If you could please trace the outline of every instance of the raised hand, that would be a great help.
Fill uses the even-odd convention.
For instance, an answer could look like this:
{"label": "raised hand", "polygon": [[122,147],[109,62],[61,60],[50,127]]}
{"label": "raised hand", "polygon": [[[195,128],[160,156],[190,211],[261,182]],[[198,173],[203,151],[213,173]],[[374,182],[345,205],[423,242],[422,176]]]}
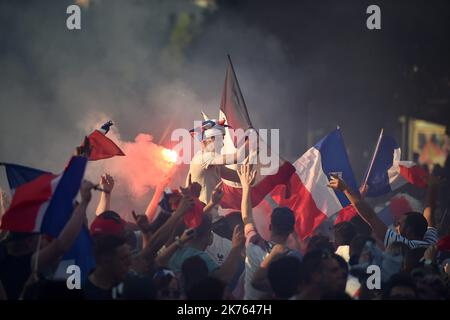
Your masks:
{"label": "raised hand", "polygon": [[237,225],[234,229],[233,231],[232,240],[232,247],[236,248],[237,247],[243,247],[245,243],[245,238],[244,233],[241,226]]}
{"label": "raised hand", "polygon": [[252,185],[255,179],[256,175],[256,170],[252,168],[250,164],[249,163],[249,158],[247,157],[242,165],[238,167],[237,173],[241,182],[242,187],[248,187]]}
{"label": "raised hand", "polygon": [[140,230],[144,233],[148,232],[150,228],[150,224],[146,215],[137,215],[135,211],[133,209],[132,212],[132,216]]}
{"label": "raised hand", "polygon": [[217,205],[221,200],[224,194],[223,187],[223,181],[220,181],[215,187],[212,192],[211,199],[212,203],[215,205]]}
{"label": "raised hand", "polygon": [[105,174],[101,176],[99,185],[102,190],[106,193],[111,193],[114,187],[114,180],[112,176],[106,173]]}
{"label": "raised hand", "polygon": [[332,179],[331,177],[329,184],[327,186],[333,189],[334,190],[336,190],[344,192],[348,188],[344,180],[339,177],[338,175],[332,174],[331,175]]}
{"label": "raised hand", "polygon": [[194,204],[194,200],[192,196],[189,194],[184,194],[181,199],[179,205],[177,209],[177,211],[181,212],[182,214],[186,213],[189,209],[193,208]]}
{"label": "raised hand", "polygon": [[186,229],[181,236],[180,239],[181,244],[183,244],[185,243],[194,237],[195,234],[195,230],[192,228],[188,228],[190,229]]}

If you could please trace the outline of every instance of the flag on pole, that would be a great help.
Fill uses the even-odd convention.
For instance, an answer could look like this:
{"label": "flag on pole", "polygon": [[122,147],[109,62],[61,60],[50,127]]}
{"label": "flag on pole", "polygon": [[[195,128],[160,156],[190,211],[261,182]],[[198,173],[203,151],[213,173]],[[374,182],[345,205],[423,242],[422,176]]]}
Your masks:
{"label": "flag on pole", "polygon": [[426,187],[428,173],[418,165],[411,161],[401,161],[401,151],[396,142],[392,137],[383,135],[382,131],[379,140],[379,144],[374,153],[373,162],[366,175],[367,197],[376,197],[381,196],[397,189],[408,183],[420,187]]}
{"label": "flag on pole", "polygon": [[220,110],[225,114],[227,122],[232,128],[241,128],[245,130],[253,127],[251,122],[243,96],[237,79],[231,59],[231,57],[227,54],[228,60],[228,64],[227,68],[225,81],[223,89],[221,101],[220,106]]}

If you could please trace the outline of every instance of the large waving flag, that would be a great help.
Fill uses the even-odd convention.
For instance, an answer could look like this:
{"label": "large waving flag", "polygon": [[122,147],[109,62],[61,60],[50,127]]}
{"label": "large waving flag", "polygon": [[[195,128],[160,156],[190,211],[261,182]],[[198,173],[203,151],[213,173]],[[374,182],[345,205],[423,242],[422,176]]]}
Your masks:
{"label": "large waving flag", "polygon": [[106,135],[110,128],[113,124],[112,121],[107,121],[99,130],[95,130],[87,137],[91,148],[91,152],[89,156],[90,161],[100,160],[110,158],[116,156],[125,156],[124,152],[112,141]]}
{"label": "large waving flag", "polygon": [[373,159],[366,175],[367,197],[377,197],[388,193],[395,190],[408,183],[410,183],[418,187],[426,187],[428,174],[425,170],[411,161],[401,161],[401,151],[396,142],[392,137],[383,135],[381,131],[377,147],[375,150]]}
{"label": "large waving flag", "polygon": [[[17,232],[36,232],[49,235],[54,238],[58,237],[60,233],[70,218],[74,208],[74,200],[79,190],[86,166],[87,158],[83,157],[72,157],[64,172],[60,176],[45,171],[16,165],[6,165],[8,179],[11,188],[15,187],[15,192],[10,206],[3,216],[1,222],[1,229]],[[62,261],[74,261],[84,271],[82,275],[87,277],[87,273],[95,264],[90,236],[85,225],[81,231],[71,249],[65,255]],[[10,173],[15,173],[8,176],[8,168]]]}
{"label": "large waving flag", "polygon": [[314,229],[319,225],[328,217],[339,212],[351,204],[343,193],[333,190],[327,186],[331,173],[335,173],[341,176],[352,189],[357,190],[356,182],[349,161],[340,129],[338,128],[318,142],[315,146],[311,148],[294,163],[296,174],[292,175],[288,186],[290,190],[290,196],[285,198],[285,187],[277,187],[272,193],[273,199],[281,206],[286,206],[293,210],[296,217],[296,231],[300,239],[304,239],[311,235]]}
{"label": "large waving flag", "polygon": [[[245,132],[250,132],[247,130],[253,130],[253,126],[239,85],[230,56],[228,54],[228,63],[220,107],[219,119],[225,119],[227,124],[234,130],[241,129]],[[278,185],[288,183],[291,175],[295,172],[295,168],[288,162],[278,159],[279,166],[274,169],[271,175],[257,175],[254,186],[251,190],[252,203],[254,207],[261,205],[261,208],[271,208],[268,204],[270,192]],[[221,209],[230,212],[240,210],[241,206],[242,190],[240,185],[241,184],[223,179],[224,183],[223,187],[224,195],[220,203]],[[226,127],[225,130],[224,147],[221,154],[230,154],[237,151],[236,146],[240,147],[231,133],[230,128]],[[254,136],[257,137],[259,145],[266,144],[254,131]],[[228,168],[236,170],[236,165],[227,165]],[[203,113],[203,117],[206,121],[207,116]],[[255,152],[252,156],[256,156]]]}

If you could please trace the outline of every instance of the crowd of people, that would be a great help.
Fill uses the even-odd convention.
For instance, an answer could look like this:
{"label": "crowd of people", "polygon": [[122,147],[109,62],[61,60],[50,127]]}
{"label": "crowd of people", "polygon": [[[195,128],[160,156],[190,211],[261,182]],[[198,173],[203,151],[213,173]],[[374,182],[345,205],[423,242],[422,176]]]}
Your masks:
{"label": "crowd of people", "polygon": [[[52,277],[63,255],[71,247],[83,224],[87,224],[87,210],[94,184],[84,180],[80,189],[80,199],[69,221],[56,240],[34,233],[3,232],[0,247],[0,299],[15,300],[67,299],[108,300],[117,299],[130,300],[240,300],[283,299],[298,300],[405,299],[409,300],[424,299],[442,300],[450,298],[450,230],[442,230],[436,218],[439,191],[442,179],[430,175],[424,212],[409,212],[404,214],[390,227],[386,226],[359,192],[355,192],[338,176],[330,177],[329,187],[345,194],[359,214],[350,220],[335,224],[329,233],[317,231],[304,241],[295,236],[296,217],[288,207],[275,207],[270,215],[269,238],[263,238],[255,223],[251,193],[257,171],[247,161],[240,165],[235,173],[242,188],[240,195],[241,210],[222,216],[217,216],[217,207],[224,194],[222,182],[210,181],[210,174],[220,175],[216,170],[225,164],[208,156],[198,167],[192,165],[186,187],[174,192],[164,194],[157,217],[151,222],[146,215],[133,214],[134,222],[125,221],[111,206],[114,184],[114,178],[106,174],[100,178],[101,197],[96,210],[96,216],[89,226],[95,258],[95,268],[85,277],[80,289],[69,289],[66,280],[57,280]],[[200,204],[203,212],[196,227],[187,227],[185,217]]]}

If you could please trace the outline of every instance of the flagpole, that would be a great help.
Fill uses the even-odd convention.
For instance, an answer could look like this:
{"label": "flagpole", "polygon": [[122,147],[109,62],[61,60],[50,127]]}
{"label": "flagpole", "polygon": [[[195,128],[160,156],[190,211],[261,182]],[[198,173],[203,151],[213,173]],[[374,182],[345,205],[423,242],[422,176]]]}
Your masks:
{"label": "flagpole", "polygon": [[384,129],[382,127],[376,146],[371,160],[367,171],[365,176],[363,184],[360,186],[363,187],[367,184],[367,181],[372,169],[374,161],[378,151],[382,136],[383,136]]}
{"label": "flagpole", "polygon": [[253,126],[250,119],[246,105],[241,89],[235,72],[233,64],[231,58],[229,54],[227,54],[227,57],[229,61],[233,75],[237,85],[241,97],[244,105],[246,115],[251,128],[253,128]]}
{"label": "flagpole", "polygon": [[37,277],[38,271],[39,256],[41,243],[42,235],[43,234],[39,234],[38,239],[36,253],[36,257],[34,262],[33,273],[34,276]]}

